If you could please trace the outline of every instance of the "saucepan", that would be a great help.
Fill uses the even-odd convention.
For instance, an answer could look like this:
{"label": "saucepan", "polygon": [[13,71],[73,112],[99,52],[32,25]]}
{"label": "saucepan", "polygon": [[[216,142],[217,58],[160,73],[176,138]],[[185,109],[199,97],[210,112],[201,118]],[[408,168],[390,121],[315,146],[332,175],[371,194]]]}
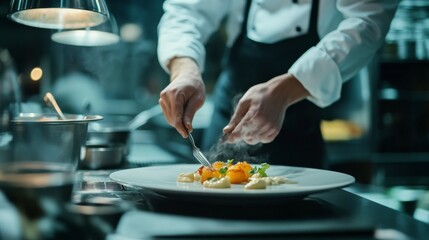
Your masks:
{"label": "saucepan", "polygon": [[124,145],[124,155],[128,154],[129,150],[129,140],[131,132],[142,126],[148,122],[152,118],[162,113],[162,108],[158,105],[154,106],[141,112],[137,115],[129,122],[117,121],[110,121],[107,119],[89,124],[88,131],[88,136],[87,143],[92,145],[93,144],[120,144]]}
{"label": "saucepan", "polygon": [[90,169],[95,169],[110,168],[120,166],[124,158],[124,148],[123,144],[118,143],[104,144],[88,144],[87,142],[85,150],[85,156],[82,160],[81,165],[83,168]]}

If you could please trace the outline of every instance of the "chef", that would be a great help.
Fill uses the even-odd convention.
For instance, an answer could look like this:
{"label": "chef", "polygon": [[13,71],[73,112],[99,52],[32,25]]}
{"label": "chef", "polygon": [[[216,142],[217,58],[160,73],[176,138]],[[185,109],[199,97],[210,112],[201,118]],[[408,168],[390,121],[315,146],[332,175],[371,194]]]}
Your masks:
{"label": "chef", "polygon": [[[158,58],[161,65],[170,75],[171,82],[160,94],[159,103],[168,122],[184,137],[188,137],[188,131],[192,131],[192,121],[196,112],[203,104],[206,97],[205,86],[201,75],[205,65],[205,44],[211,34],[221,26],[222,20],[226,19],[225,28],[228,35],[227,44],[228,49],[223,68],[214,92],[214,112],[211,125],[205,131],[203,144],[206,149],[215,144],[223,133],[230,144],[241,140],[250,145],[260,144],[264,145],[254,154],[268,156],[268,163],[309,167],[323,167],[324,145],[320,130],[321,109],[332,104],[340,98],[342,84],[348,80],[369,63],[373,56],[382,45],[398,3],[396,0],[283,0],[226,1],[212,0],[166,0],[163,6],[165,12],[159,24]],[[242,94],[239,101],[232,101],[237,94]]]}

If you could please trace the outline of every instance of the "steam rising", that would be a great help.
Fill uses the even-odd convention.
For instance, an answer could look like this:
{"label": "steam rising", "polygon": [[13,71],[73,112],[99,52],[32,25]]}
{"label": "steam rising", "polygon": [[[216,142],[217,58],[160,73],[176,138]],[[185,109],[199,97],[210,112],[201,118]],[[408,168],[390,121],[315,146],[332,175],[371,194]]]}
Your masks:
{"label": "steam rising", "polygon": [[225,161],[230,159],[234,159],[234,162],[245,161],[249,163],[260,163],[267,162],[268,158],[268,154],[261,154],[259,150],[260,150],[263,145],[261,142],[255,145],[251,145],[247,144],[243,141],[240,141],[232,144],[219,140],[219,142],[211,147],[210,151],[207,154],[210,162],[221,161]]}
{"label": "steam rising", "polygon": [[[268,154],[260,152],[263,146],[262,142],[254,145],[250,145],[245,142],[241,140],[235,143],[228,143],[223,140],[224,136],[221,136],[216,144],[211,147],[208,153],[206,153],[210,162],[221,161],[226,161],[232,158],[236,162],[242,161],[246,161],[249,163],[260,163],[267,162],[268,158]],[[237,105],[243,94],[241,93],[234,96],[232,100],[233,107],[233,111],[235,111]]]}

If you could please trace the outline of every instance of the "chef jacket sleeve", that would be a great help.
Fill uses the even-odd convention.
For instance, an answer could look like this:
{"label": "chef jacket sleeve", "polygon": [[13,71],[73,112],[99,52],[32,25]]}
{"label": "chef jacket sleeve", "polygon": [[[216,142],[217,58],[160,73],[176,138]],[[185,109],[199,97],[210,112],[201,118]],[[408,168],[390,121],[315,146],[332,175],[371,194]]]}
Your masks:
{"label": "chef jacket sleeve", "polygon": [[206,53],[204,45],[212,33],[217,30],[222,19],[226,14],[228,6],[228,2],[215,0],[166,0],[163,6],[165,12],[159,23],[158,30],[158,58],[160,63],[164,70],[168,71],[167,67],[170,60],[175,57],[189,57],[195,60],[201,72],[204,72],[205,58]]}
{"label": "chef jacket sleeve", "polygon": [[338,10],[342,14],[344,18],[333,31],[326,34],[315,47],[313,47],[304,53],[291,67],[288,72],[293,74],[303,85],[307,89],[311,95],[308,99],[320,107],[324,107],[328,106],[340,98],[341,87],[343,83],[352,77],[360,70],[368,64],[376,52],[383,43],[396,9],[398,1],[394,0],[381,0],[377,1],[371,0],[338,0],[336,6]]}

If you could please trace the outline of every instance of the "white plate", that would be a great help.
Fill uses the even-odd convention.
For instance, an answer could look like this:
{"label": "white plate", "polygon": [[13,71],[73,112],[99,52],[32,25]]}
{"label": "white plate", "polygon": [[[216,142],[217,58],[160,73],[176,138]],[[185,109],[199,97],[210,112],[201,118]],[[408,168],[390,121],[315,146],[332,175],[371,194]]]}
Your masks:
{"label": "white plate", "polygon": [[303,197],[311,194],[347,186],[355,182],[354,177],[346,174],[332,171],[316,169],[271,165],[267,172],[268,176],[283,176],[298,182],[295,184],[283,184],[275,186],[270,186],[265,189],[256,189],[252,190],[244,189],[244,185],[240,184],[233,184],[232,188],[222,189],[212,189],[204,188],[199,182],[189,183],[177,182],[176,178],[181,173],[195,172],[201,165],[193,164],[179,164],[177,165],[160,166],[137,168],[117,171],[110,174],[110,178],[114,181],[127,186],[135,187],[166,196],[196,197],[224,198],[256,198],[299,197]]}

